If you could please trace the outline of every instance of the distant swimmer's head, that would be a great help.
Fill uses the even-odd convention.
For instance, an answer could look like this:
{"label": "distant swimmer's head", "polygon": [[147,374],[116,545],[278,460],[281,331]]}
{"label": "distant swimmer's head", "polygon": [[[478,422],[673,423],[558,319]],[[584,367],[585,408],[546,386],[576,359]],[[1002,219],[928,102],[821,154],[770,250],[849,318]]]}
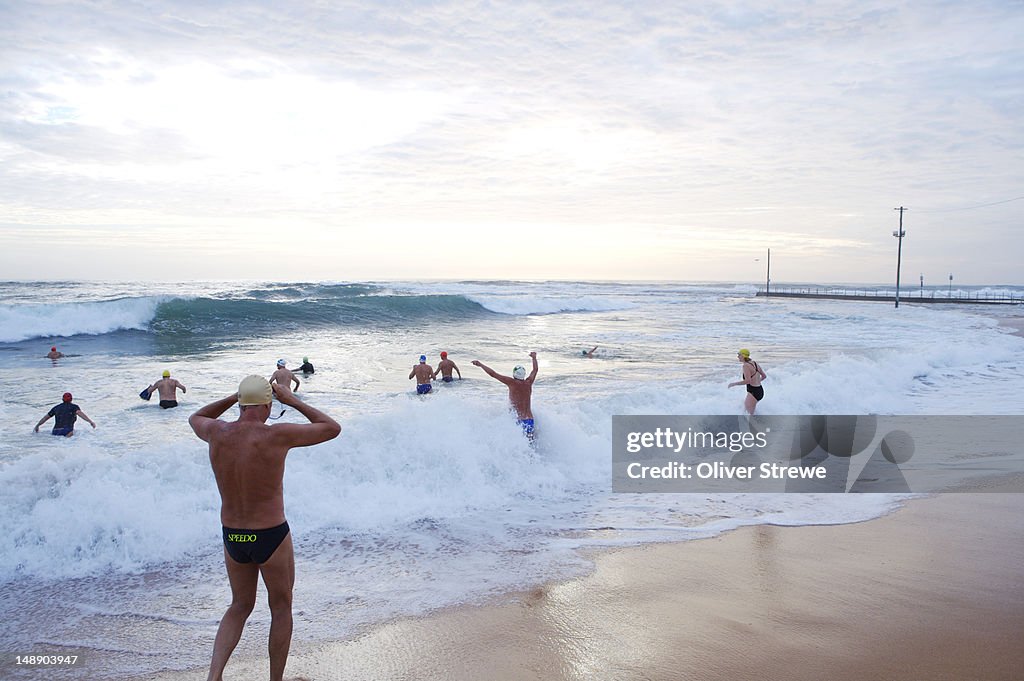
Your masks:
{"label": "distant swimmer's head", "polygon": [[519,365],[514,368],[513,373],[513,378],[517,380],[524,380],[526,376],[526,371],[525,367]]}
{"label": "distant swimmer's head", "polygon": [[55,352],[57,350],[56,346],[52,346],[50,350]]}
{"label": "distant swimmer's head", "polygon": [[309,361],[308,357],[303,357],[302,360],[303,363],[308,363]]}
{"label": "distant swimmer's head", "polygon": [[241,381],[238,390],[238,405],[244,406],[267,405],[271,403],[273,391],[268,380],[261,376],[255,375],[250,375]]}
{"label": "distant swimmer's head", "polygon": [[277,366],[280,367],[285,367],[287,362],[283,359],[279,359],[277,362]]}
{"label": "distant swimmer's head", "polygon": [[749,350],[744,348],[738,351],[738,355],[746,359],[750,357],[750,352]]}
{"label": "distant swimmer's head", "polygon": [[165,378],[169,378],[171,375],[170,371],[165,369],[162,373],[162,376]]}
{"label": "distant swimmer's head", "polygon": [[448,354],[446,351],[442,351],[440,354],[441,359],[446,359],[448,355]]}
{"label": "distant swimmer's head", "polygon": [[419,362],[422,363],[426,363],[427,359],[425,355],[421,355],[419,358]]}
{"label": "distant swimmer's head", "polygon": [[69,392],[65,392],[62,397],[63,402],[71,402],[73,398],[72,394]]}

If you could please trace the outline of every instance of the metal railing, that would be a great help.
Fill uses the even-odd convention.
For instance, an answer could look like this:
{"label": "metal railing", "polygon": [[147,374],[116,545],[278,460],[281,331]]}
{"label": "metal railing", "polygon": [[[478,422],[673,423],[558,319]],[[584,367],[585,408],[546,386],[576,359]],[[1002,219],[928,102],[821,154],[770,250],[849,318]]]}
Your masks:
{"label": "metal railing", "polygon": [[[802,297],[895,301],[895,291],[837,287],[793,286],[782,287],[773,284],[767,294],[764,287],[758,287],[757,296]],[[924,291],[920,290],[900,291],[900,301],[917,302],[983,304],[1024,304],[1024,293],[1007,292],[1000,294],[961,291],[951,292],[936,290]]]}

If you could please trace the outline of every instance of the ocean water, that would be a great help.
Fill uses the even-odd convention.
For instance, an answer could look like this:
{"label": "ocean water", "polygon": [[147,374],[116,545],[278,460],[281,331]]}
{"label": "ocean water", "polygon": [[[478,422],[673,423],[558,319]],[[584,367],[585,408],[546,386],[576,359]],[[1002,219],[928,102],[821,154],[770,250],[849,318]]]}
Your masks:
{"label": "ocean water", "polygon": [[[297,555],[294,650],[355,634],[380,621],[481,599],[588,569],[584,549],[706,537],[751,523],[816,524],[856,522],[887,513],[903,500],[889,495],[615,495],[610,492],[612,414],[739,414],[745,392],[725,385],[739,377],[736,349],[747,346],[768,374],[761,414],[1018,414],[1023,410],[1024,340],[998,325],[999,315],[1019,314],[1019,308],[891,306],[882,303],[757,299],[750,284],[464,282],[267,283],[0,283],[0,619],[0,650],[26,653],[80,651],[88,662],[62,678],[110,679],[205,666],[229,593],[222,563],[217,493],[205,449],[186,424],[197,407],[229,394],[251,372],[269,376],[280,357],[294,367],[307,355],[318,371],[304,381],[297,395],[337,418],[344,430],[337,440],[289,454],[284,492]],[[539,444],[531,449],[509,415],[505,388],[469,363],[476,358],[506,374],[534,350],[541,364],[533,396]],[[58,439],[31,429],[66,390],[98,425],[96,431],[80,420],[75,438]],[[407,374],[421,353],[435,366],[444,349],[466,379],[419,398]],[[137,396],[166,369],[189,388],[178,409],[165,411]],[[263,656],[270,613],[260,603],[235,654]],[[54,362],[43,357],[52,344],[70,356]],[[579,355],[595,344],[600,348],[592,360]],[[304,421],[291,409],[281,421]]]}

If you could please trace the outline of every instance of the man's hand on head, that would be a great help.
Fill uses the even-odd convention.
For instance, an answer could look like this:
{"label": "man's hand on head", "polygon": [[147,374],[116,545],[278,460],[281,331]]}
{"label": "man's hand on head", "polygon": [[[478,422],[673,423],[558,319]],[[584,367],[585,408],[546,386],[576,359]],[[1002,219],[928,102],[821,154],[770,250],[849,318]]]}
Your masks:
{"label": "man's hand on head", "polygon": [[298,401],[291,389],[285,385],[276,383],[271,385],[274,394],[281,404],[292,406]]}

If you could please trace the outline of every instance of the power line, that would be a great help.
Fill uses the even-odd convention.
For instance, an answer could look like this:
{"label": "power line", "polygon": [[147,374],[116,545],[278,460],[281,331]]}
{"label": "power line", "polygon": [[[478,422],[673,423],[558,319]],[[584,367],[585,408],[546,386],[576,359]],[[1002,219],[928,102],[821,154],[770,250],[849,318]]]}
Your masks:
{"label": "power line", "polygon": [[916,211],[922,213],[941,213],[963,211],[970,210],[997,205],[1007,203],[1024,199],[1024,196],[1019,196],[1017,197],[1008,199],[989,203],[957,208],[945,209],[923,210]]}

